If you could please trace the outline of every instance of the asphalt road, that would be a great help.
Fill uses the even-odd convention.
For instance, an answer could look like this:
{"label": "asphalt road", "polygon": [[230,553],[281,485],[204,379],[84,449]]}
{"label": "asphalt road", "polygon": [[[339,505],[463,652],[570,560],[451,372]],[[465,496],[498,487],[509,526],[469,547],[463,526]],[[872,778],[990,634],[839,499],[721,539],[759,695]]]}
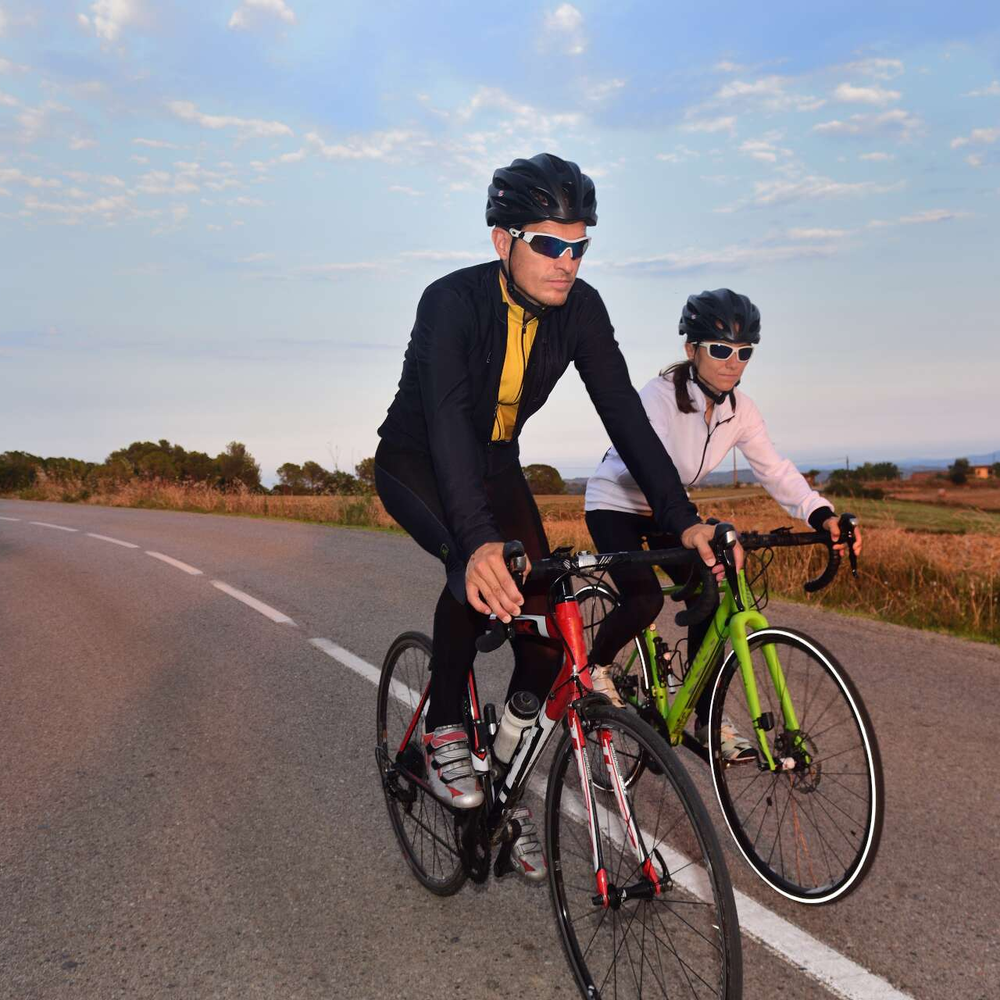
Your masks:
{"label": "asphalt road", "polygon": [[[300,998],[575,997],[546,894],[509,878],[444,900],[431,896],[411,878],[392,837],[373,762],[375,687],[308,643],[326,637],[376,667],[396,632],[428,626],[441,581],[438,566],[407,539],[396,535],[258,520],[3,500],[0,514],[0,998]],[[745,936],[746,997],[813,999],[841,995],[992,1000],[1000,995],[1000,804],[992,754],[1000,710],[1000,649],[772,601],[771,621],[807,630],[835,652],[860,687],[879,735],[886,772],[887,815],[881,850],[872,873],[855,895],[831,907],[807,910],[773,894],[749,872],[719,826],[736,888],[811,936],[790,963],[780,941]],[[833,991],[796,966],[825,946],[852,963]],[[505,686],[509,654],[501,651],[483,664],[481,683],[496,698]],[[233,588],[291,619],[278,622],[231,595]],[[718,816],[701,764],[688,757],[714,816]]]}

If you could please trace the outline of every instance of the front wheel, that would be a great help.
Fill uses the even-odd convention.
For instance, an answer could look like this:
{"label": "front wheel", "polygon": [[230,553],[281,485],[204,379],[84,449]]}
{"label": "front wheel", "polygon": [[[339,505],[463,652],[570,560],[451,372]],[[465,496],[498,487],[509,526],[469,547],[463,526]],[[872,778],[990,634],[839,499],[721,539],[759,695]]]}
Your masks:
{"label": "front wheel", "polygon": [[422,725],[430,676],[431,640],[421,633],[409,632],[401,635],[393,642],[383,664],[377,696],[377,735],[376,754],[386,802],[392,826],[406,860],[417,879],[429,890],[439,895],[450,895],[458,891],[467,879],[458,846],[455,816],[419,783],[426,778],[425,756],[421,744]]}
{"label": "front wheel", "polygon": [[879,846],[884,810],[883,776],[879,751],[870,718],[853,683],[831,654],[811,638],[787,629],[768,628],[749,636],[749,658],[760,701],[762,724],[772,726],[764,735],[776,766],[771,771],[760,757],[756,763],[725,763],[721,754],[722,729],[730,724],[759,749],[736,650],[731,652],[715,681],[710,718],[710,757],[714,784],[726,822],[746,860],[766,883],[787,897],[802,903],[821,904],[841,899],[856,888],[872,864]]}
{"label": "front wheel", "polygon": [[[582,996],[635,1000],[652,997],[737,999],[742,996],[742,964],[738,919],[726,865],[707,813],[689,777],[671,749],[646,723],[629,713],[604,706],[590,706],[581,719],[596,823],[608,885],[609,906],[605,908],[597,889],[586,800],[571,735],[566,731],[556,749],[546,795],[545,834],[553,903],[565,953]],[[603,740],[610,734],[611,746],[638,747],[651,765],[639,771],[627,792],[640,838],[650,856],[661,892],[652,892],[648,869],[641,867],[613,794],[602,790],[613,784],[607,769]]]}

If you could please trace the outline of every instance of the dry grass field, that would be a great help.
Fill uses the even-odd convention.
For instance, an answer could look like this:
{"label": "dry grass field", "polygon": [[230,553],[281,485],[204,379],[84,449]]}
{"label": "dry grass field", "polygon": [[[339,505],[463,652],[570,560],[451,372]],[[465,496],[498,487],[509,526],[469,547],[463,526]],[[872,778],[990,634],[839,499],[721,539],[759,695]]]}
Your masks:
{"label": "dry grass field", "polygon": [[[944,630],[992,642],[1000,642],[1000,516],[984,506],[931,504],[908,499],[838,501],[838,509],[850,509],[862,519],[864,546],[858,581],[844,571],[827,591],[806,597],[801,583],[815,574],[825,554],[816,548],[778,550],[768,573],[771,593],[820,606],[857,612],[906,625]],[[43,480],[20,495],[23,499],[60,500],[107,505],[236,514],[353,526],[399,530],[375,496],[267,496],[243,490],[224,492],[207,486],[134,479],[105,493],[91,494],[79,482]],[[733,522],[741,530],[768,530],[791,523],[787,514],[758,488],[694,490],[693,497],[701,514]],[[551,544],[593,548],[583,517],[583,496],[538,496],[539,509]]]}

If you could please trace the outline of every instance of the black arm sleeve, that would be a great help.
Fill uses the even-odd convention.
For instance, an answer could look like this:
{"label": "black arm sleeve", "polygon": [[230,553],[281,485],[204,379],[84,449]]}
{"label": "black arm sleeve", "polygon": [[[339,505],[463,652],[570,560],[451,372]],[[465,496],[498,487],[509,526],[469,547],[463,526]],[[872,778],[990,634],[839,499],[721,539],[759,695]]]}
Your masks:
{"label": "black arm sleeve", "polygon": [[472,416],[473,403],[469,383],[469,340],[473,326],[473,316],[469,307],[457,294],[445,288],[432,286],[426,290],[419,303],[412,338],[418,370],[421,398],[437,485],[449,526],[463,550],[464,561],[483,543],[503,540],[489,506],[484,486],[483,448],[477,443]]}
{"label": "black arm sleeve", "polygon": [[700,522],[695,505],[690,502],[673,462],[651,425],[638,394],[632,384],[604,304],[597,292],[592,292],[586,306],[590,319],[581,333],[574,362],[615,448],[647,498],[658,526],[665,532],[680,535],[687,527]]}

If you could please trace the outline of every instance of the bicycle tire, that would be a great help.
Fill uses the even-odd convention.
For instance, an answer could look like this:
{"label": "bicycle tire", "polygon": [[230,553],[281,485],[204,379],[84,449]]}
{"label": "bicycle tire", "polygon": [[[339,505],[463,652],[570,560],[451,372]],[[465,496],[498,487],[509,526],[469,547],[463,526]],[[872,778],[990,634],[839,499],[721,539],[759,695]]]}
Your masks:
{"label": "bicycle tire", "polygon": [[390,821],[408,865],[421,884],[437,895],[452,895],[462,887],[467,877],[458,846],[454,814],[423,788],[396,770],[394,765],[403,761],[413,774],[420,776],[426,765],[420,741],[422,726],[419,721],[405,748],[399,749],[430,676],[431,639],[422,633],[408,632],[397,637],[389,648],[382,667],[377,697],[377,758]]}
{"label": "bicycle tire", "polygon": [[[644,678],[650,674],[648,666],[648,652],[644,638],[640,633],[617,653],[610,667],[610,673],[616,689],[626,705],[643,714],[656,711],[646,691]],[[617,593],[603,584],[589,584],[575,593],[580,610],[586,647],[590,651],[600,622],[620,602]],[[647,763],[639,749],[635,748],[632,752],[624,752],[620,755],[626,759],[622,775],[626,787],[630,787],[638,778]],[[610,791],[610,787],[602,787],[601,791]]]}
{"label": "bicycle tire", "polygon": [[[879,748],[868,713],[853,682],[833,656],[814,639],[789,629],[768,627],[749,636],[749,652],[763,713],[771,713],[773,727],[767,735],[773,759],[787,761],[791,769],[771,771],[760,762],[726,765],[720,752],[722,718],[726,717],[753,743],[754,731],[742,681],[737,653],[731,651],[714,686],[710,719],[710,762],[716,793],[727,824],[746,861],[767,884],[786,897],[805,904],[827,904],[843,898],[857,888],[874,861],[880,841],[884,812],[884,783]],[[763,647],[773,643],[797,717],[798,733],[786,729],[779,699],[764,659]]]}
{"label": "bicycle tire", "polygon": [[[580,794],[580,777],[569,731],[563,735],[555,752],[546,794],[545,833],[553,907],[567,961],[583,998],[603,996],[623,1000],[655,997],[736,999],[742,996],[742,954],[737,913],[725,861],[710,820],[697,791],[674,752],[651,727],[631,713],[593,703],[581,711],[591,773],[605,765],[595,740],[600,729],[611,729],[613,742],[622,736],[639,745],[662,773],[647,767],[627,794],[645,845],[656,852],[656,869],[662,880],[662,893],[652,898],[627,898],[608,908],[594,902],[595,880],[586,813]],[[612,888],[626,886],[643,877],[624,831],[613,796],[594,788],[594,801],[605,866]]]}

